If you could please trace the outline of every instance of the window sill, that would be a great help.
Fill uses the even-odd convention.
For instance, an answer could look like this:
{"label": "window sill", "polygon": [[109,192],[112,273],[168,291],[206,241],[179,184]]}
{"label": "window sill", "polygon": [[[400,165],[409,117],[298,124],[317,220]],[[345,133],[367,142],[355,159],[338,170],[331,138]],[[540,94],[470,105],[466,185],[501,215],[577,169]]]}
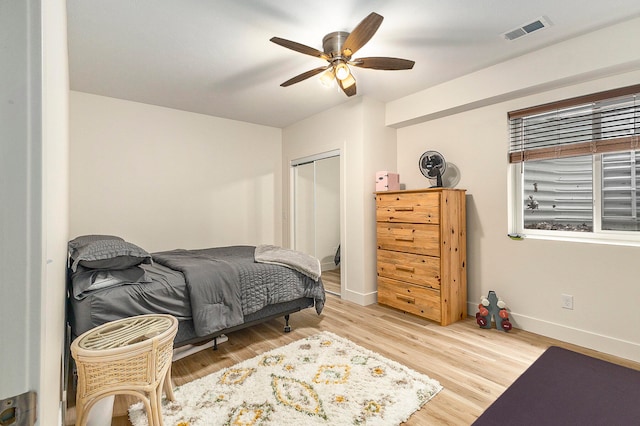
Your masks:
{"label": "window sill", "polygon": [[640,235],[636,236],[622,237],[614,235],[608,236],[610,235],[587,235],[582,236],[566,235],[569,233],[559,233],[559,235],[554,235],[538,233],[532,233],[524,231],[517,234],[522,236],[522,240],[530,239],[539,240],[573,242],[591,244],[612,245],[621,246],[640,247]]}

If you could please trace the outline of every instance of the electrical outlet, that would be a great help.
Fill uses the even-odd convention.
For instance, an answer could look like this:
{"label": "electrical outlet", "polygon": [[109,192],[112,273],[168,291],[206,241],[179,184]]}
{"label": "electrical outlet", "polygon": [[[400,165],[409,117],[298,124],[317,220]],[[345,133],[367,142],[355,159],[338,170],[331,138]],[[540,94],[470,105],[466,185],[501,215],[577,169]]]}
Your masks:
{"label": "electrical outlet", "polygon": [[561,294],[561,304],[562,308],[572,310],[573,308],[573,296],[571,295],[565,294]]}

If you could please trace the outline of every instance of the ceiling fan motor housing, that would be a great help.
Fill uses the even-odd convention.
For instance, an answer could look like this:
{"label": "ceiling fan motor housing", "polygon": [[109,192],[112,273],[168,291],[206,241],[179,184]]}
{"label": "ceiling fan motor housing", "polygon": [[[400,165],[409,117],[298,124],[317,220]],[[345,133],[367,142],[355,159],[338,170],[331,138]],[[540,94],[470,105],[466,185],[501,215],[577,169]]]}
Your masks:
{"label": "ceiling fan motor housing", "polygon": [[[342,47],[350,32],[338,31],[327,34],[323,37],[323,49],[324,53],[332,57],[342,57]],[[349,58],[343,58],[347,60]]]}

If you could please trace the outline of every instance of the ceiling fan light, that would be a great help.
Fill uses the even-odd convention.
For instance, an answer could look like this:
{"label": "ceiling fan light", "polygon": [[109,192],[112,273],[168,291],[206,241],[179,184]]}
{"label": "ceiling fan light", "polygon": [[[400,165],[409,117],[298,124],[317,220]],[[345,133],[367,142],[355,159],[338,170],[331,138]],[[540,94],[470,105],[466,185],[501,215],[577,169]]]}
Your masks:
{"label": "ceiling fan light", "polygon": [[335,79],[335,75],[332,68],[331,70],[331,68],[326,71],[320,76],[320,81],[323,86],[327,87],[331,87]]}
{"label": "ceiling fan light", "polygon": [[345,89],[351,87],[354,83],[355,85],[355,79],[352,74],[349,74],[346,78],[341,80],[342,84],[342,87]]}
{"label": "ceiling fan light", "polygon": [[351,75],[350,71],[348,67],[344,62],[339,62],[335,67],[335,73],[336,77],[340,80],[344,80]]}

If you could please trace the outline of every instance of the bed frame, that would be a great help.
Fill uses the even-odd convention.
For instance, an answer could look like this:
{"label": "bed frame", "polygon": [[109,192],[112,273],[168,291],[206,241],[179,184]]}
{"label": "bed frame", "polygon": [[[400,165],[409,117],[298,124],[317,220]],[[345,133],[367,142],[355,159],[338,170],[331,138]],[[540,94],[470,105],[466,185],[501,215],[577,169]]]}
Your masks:
{"label": "bed frame", "polygon": [[252,314],[245,316],[245,320],[242,324],[221,330],[213,334],[205,336],[197,336],[194,331],[193,322],[190,320],[180,321],[178,332],[174,341],[174,349],[186,345],[193,345],[214,339],[214,350],[217,349],[217,338],[222,335],[227,335],[232,332],[256,325],[280,317],[284,317],[285,321],[283,332],[287,333],[291,331],[291,327],[289,323],[290,315],[303,309],[313,307],[315,301],[311,298],[302,298],[291,301],[268,306]]}

